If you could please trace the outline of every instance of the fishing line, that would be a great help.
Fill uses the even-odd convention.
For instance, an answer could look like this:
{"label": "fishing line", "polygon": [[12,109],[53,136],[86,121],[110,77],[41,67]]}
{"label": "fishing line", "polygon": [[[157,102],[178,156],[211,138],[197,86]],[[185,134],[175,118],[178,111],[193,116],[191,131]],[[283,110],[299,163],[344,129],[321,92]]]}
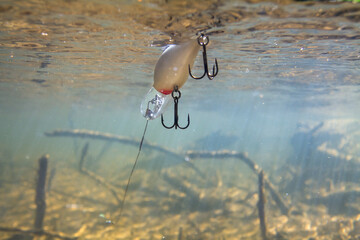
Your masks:
{"label": "fishing line", "polygon": [[147,128],[149,120],[147,119],[145,127],[139,147],[137,156],[133,166],[130,174],[128,180],[125,190],[124,196],[123,197],[121,206],[120,211],[119,218],[120,218],[122,213],[126,197],[127,193],[131,178],[135,169],[139,156],[141,152],[142,146],[144,139],[144,138]]}

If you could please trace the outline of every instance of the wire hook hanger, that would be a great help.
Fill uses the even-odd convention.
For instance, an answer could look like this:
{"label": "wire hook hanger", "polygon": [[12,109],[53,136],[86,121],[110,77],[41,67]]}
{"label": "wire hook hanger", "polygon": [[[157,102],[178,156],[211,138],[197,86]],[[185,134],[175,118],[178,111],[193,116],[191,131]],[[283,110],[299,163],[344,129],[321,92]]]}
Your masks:
{"label": "wire hook hanger", "polygon": [[191,72],[191,68],[189,64],[189,74],[192,78],[197,80],[201,79],[206,75],[208,76],[209,80],[212,80],[218,73],[218,63],[216,57],[215,60],[215,65],[213,65],[212,74],[209,73],[208,64],[207,59],[206,46],[209,42],[209,37],[203,33],[201,33],[201,34],[198,38],[198,44],[203,47],[203,58],[204,68],[204,72],[202,76],[198,77],[193,76]]}
{"label": "wire hook hanger", "polygon": [[174,126],[176,130],[178,128],[182,129],[186,129],[190,124],[190,118],[188,113],[188,122],[186,126],[185,127],[181,127],[178,122],[179,117],[178,116],[178,100],[179,100],[181,96],[181,92],[178,90],[178,86],[176,85],[175,84],[174,89],[171,94],[171,95],[174,100],[174,123],[173,125],[169,127],[165,125],[163,117],[163,114],[161,114],[161,122],[164,127],[168,129],[174,128]]}

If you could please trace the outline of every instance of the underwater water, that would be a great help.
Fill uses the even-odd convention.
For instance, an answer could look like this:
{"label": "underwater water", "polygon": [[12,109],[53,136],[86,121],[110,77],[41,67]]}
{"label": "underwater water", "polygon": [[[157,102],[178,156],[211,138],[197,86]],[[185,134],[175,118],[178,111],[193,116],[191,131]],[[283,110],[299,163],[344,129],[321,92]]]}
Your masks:
{"label": "underwater water", "polygon": [[[104,1],[66,0],[43,1],[37,0],[0,1],[0,239],[76,239],[263,239],[360,239],[360,4],[350,2],[240,1],[208,0],[188,1],[172,0]],[[207,48],[209,67],[218,59],[219,73],[212,82],[205,78],[198,81],[190,78],[182,88],[179,103],[179,124],[185,126],[188,112],[192,123],[186,130],[164,129],[159,118],[149,121],[143,147],[130,183],[124,208],[120,216],[120,207],[129,175],[136,157],[146,121],[140,112],[140,103],[153,84],[154,67],[165,46],[189,39],[204,30],[211,40]],[[41,201],[35,201],[36,187],[39,182],[39,159],[46,154],[48,161],[45,191],[46,212],[41,226],[34,223]],[[258,202],[265,204],[266,238],[261,234]],[[199,52],[192,70],[195,75],[202,74],[202,58]],[[173,121],[173,105],[163,114],[167,126]],[[262,169],[265,177],[263,189],[258,178]],[[259,187],[265,191],[265,202],[261,200]]]}

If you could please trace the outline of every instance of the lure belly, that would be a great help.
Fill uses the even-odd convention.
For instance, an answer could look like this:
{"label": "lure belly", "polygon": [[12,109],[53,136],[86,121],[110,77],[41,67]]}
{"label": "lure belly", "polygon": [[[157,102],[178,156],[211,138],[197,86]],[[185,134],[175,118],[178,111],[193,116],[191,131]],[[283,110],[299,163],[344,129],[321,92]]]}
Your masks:
{"label": "lure belly", "polygon": [[170,45],[162,54],[155,67],[154,74],[154,82],[153,86],[143,100],[141,104],[141,112],[143,116],[149,120],[159,117],[164,110],[171,97],[170,94],[177,85],[179,89],[184,85],[188,78],[189,72],[189,64],[191,68],[200,49],[199,42],[195,39],[179,45]]}

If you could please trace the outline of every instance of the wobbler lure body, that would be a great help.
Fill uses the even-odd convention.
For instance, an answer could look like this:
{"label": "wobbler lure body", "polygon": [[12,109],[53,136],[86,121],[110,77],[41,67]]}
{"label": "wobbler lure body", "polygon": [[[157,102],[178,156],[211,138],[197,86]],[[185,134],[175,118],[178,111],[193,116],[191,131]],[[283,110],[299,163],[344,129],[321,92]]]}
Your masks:
{"label": "wobbler lure body", "polygon": [[143,100],[141,104],[141,112],[143,116],[149,120],[159,117],[163,112],[171,96],[170,96],[176,85],[179,89],[184,85],[188,78],[189,74],[189,64],[191,68],[200,49],[197,39],[195,39],[179,45],[170,45],[162,54],[155,67],[154,74],[154,82],[153,86]]}

